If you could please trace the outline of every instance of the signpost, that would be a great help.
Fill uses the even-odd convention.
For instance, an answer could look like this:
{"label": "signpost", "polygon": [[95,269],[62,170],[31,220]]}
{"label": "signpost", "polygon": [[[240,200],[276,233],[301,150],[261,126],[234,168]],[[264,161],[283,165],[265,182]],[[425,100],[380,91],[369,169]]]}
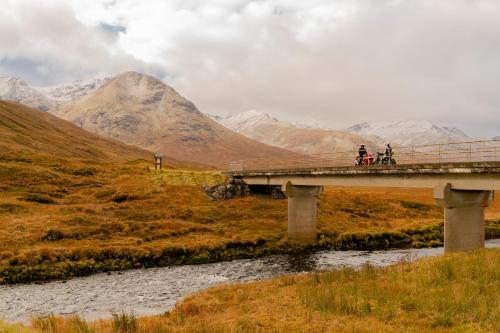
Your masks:
{"label": "signpost", "polygon": [[163,156],[161,154],[157,153],[154,154],[155,162],[155,169],[157,170],[161,170],[162,168],[162,160]]}

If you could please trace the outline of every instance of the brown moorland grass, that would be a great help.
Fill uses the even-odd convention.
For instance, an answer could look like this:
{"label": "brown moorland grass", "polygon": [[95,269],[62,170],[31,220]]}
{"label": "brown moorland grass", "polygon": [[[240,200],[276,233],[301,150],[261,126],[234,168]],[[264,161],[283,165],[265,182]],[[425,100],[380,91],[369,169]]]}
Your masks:
{"label": "brown moorland grass", "polygon": [[[80,318],[47,318],[35,319],[32,323],[36,332],[65,333],[75,333],[83,331],[75,329],[75,322],[86,328],[85,332],[103,333],[120,332],[152,333],[167,332],[363,332],[375,333],[406,332],[497,332],[500,318],[500,299],[497,294],[500,289],[500,249],[484,249],[477,251],[424,259],[414,263],[405,263],[383,268],[376,268],[367,265],[358,270],[351,268],[276,278],[271,280],[214,287],[187,297],[176,305],[172,312],[159,316],[135,318],[129,314],[117,314],[113,320],[84,323]],[[49,325],[52,330],[39,330]]]}
{"label": "brown moorland grass", "polygon": [[[437,246],[442,244],[442,210],[433,204],[430,190],[358,189],[342,188],[328,189],[321,195],[318,214],[319,238],[317,245],[305,246],[288,242],[286,237],[287,213],[287,200],[275,200],[259,196],[254,196],[219,202],[210,201],[201,189],[201,185],[221,182],[223,175],[212,171],[166,170],[160,173],[150,170],[146,161],[107,164],[73,159],[54,158],[40,153],[0,153],[0,283],[10,283],[67,278],[103,271],[187,263],[199,263],[298,251],[309,251],[321,248],[350,249],[382,249],[390,247]],[[499,237],[498,199],[487,214],[492,219],[487,230],[489,237]]]}

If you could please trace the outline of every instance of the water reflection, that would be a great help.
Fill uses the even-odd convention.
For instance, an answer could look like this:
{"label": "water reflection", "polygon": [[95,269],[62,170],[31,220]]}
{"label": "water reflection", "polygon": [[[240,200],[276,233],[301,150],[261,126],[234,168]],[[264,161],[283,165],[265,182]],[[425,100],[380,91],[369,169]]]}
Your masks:
{"label": "water reflection", "polygon": [[313,254],[305,254],[301,255],[297,254],[293,255],[286,256],[287,266],[286,271],[292,273],[305,272],[309,271],[313,271],[317,269],[317,257]]}

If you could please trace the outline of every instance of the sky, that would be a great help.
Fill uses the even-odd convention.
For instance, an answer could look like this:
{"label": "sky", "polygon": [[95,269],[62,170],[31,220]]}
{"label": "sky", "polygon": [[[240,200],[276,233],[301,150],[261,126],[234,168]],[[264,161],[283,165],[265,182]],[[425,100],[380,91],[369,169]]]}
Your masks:
{"label": "sky", "polygon": [[251,110],[263,111],[279,118],[293,121],[313,118],[324,124],[341,129],[357,123],[397,119],[428,120],[441,125],[457,126],[469,135],[482,137],[500,135],[500,1],[490,0],[155,0],[0,0],[0,76],[19,76],[35,86],[55,85],[77,79],[109,76],[133,69],[158,77],[196,104],[202,112],[225,115]]}

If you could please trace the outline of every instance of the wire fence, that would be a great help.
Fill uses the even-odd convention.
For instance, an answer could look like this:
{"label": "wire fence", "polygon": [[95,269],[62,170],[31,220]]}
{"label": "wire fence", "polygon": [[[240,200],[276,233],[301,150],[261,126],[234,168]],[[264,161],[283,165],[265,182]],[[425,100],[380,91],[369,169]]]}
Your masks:
{"label": "wire fence", "polygon": [[[480,141],[456,142],[449,143],[412,146],[397,146],[393,147],[393,157],[397,164],[409,165],[412,164],[432,164],[455,163],[480,162],[496,162],[500,161],[500,140],[484,140]],[[357,155],[357,150],[350,151],[307,155],[305,154],[291,154],[262,158],[233,161],[229,163],[228,171],[233,172],[282,170],[310,169],[354,166]],[[367,147],[367,150],[374,156],[374,162],[377,158],[377,152],[383,152],[385,149],[378,147]],[[371,165],[362,165],[361,167],[371,167]]]}

